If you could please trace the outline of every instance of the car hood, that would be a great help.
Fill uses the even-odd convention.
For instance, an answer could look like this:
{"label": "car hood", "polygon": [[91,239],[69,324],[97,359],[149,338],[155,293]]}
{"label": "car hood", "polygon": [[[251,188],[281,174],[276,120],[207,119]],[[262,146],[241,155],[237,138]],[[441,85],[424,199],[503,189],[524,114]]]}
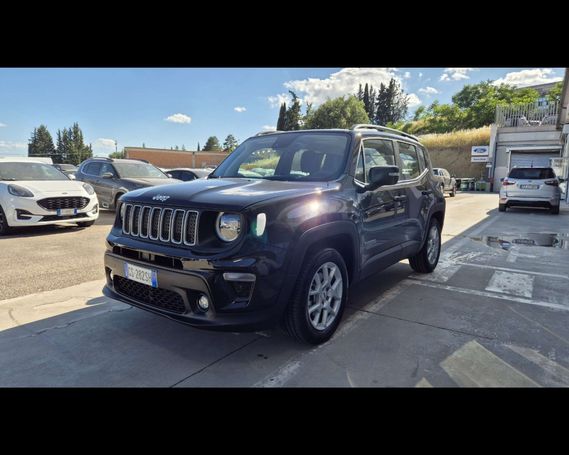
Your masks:
{"label": "car hood", "polygon": [[123,198],[124,202],[134,201],[145,204],[205,208],[240,210],[253,204],[278,198],[304,196],[334,189],[339,187],[339,183],[315,182],[287,182],[256,179],[231,178],[223,179],[200,179],[178,184],[163,186],[159,188],[152,187],[129,192]]}
{"label": "car hood", "polygon": [[41,193],[55,193],[82,194],[86,193],[83,187],[84,182],[69,180],[47,180],[45,181],[37,180],[25,181],[3,182],[5,183],[17,185],[28,189],[34,193],[34,195]]}
{"label": "car hood", "polygon": [[125,182],[131,183],[136,185],[153,186],[158,186],[170,184],[177,183],[181,182],[181,180],[174,179],[168,178],[169,179],[161,178],[122,178],[121,180]]}

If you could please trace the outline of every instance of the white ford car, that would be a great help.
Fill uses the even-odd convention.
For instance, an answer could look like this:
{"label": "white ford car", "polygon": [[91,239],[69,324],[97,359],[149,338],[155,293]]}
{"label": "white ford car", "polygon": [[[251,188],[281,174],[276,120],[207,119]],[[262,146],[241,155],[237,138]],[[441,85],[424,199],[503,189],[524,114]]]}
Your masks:
{"label": "white ford car", "polygon": [[51,165],[39,161],[27,160],[19,160],[15,158],[0,158],[0,235],[7,234],[14,228],[19,227],[55,224],[63,222],[72,222],[81,227],[91,226],[97,220],[99,213],[98,199],[91,185],[82,182],[71,180],[64,174]]}

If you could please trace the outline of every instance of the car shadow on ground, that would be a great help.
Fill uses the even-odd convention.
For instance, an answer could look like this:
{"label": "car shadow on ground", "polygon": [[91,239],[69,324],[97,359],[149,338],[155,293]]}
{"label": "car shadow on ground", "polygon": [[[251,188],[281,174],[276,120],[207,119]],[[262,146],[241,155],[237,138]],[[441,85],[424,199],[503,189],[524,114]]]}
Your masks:
{"label": "car shadow on ground", "polygon": [[[78,227],[75,223],[69,221],[54,225],[49,225],[15,228],[10,234],[0,237],[5,239],[16,238],[22,238],[43,236],[69,233],[73,231],[81,231],[87,229],[86,227]],[[94,224],[96,226],[110,226],[114,224],[115,216],[115,212],[103,210],[99,213],[99,217]]]}

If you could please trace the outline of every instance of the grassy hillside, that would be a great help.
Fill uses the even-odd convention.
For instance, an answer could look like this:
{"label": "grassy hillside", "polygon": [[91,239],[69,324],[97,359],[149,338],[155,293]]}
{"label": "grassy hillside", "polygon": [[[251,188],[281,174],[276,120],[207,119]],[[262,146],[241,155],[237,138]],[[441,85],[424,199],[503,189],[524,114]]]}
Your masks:
{"label": "grassy hillside", "polygon": [[489,145],[490,137],[490,126],[468,130],[461,130],[449,133],[433,134],[429,134],[418,136],[421,142],[429,149],[438,149],[436,150],[452,149],[468,147],[475,145]]}

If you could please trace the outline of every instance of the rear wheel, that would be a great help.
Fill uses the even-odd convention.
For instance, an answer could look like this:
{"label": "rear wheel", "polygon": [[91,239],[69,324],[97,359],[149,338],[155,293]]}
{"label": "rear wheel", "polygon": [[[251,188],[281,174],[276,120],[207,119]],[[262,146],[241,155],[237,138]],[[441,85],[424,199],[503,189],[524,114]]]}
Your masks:
{"label": "rear wheel", "polygon": [[326,341],[332,336],[340,322],[347,299],[348,284],[347,271],[343,258],[335,249],[327,248],[306,260],[300,272],[295,292],[291,301],[285,312],[284,325],[289,334],[300,341],[311,344],[320,344]]}
{"label": "rear wheel", "polygon": [[409,262],[414,271],[421,273],[431,273],[435,269],[439,259],[441,246],[441,242],[440,227],[437,218],[432,218],[429,225],[429,230],[427,234],[427,238],[419,253],[414,256],[409,258]]}
{"label": "rear wheel", "polygon": [[1,206],[0,207],[0,235],[5,235],[9,234],[12,230],[8,224],[7,219],[3,210]]}
{"label": "rear wheel", "polygon": [[505,212],[507,208],[506,204],[499,204],[499,208],[498,206],[499,212]]}

